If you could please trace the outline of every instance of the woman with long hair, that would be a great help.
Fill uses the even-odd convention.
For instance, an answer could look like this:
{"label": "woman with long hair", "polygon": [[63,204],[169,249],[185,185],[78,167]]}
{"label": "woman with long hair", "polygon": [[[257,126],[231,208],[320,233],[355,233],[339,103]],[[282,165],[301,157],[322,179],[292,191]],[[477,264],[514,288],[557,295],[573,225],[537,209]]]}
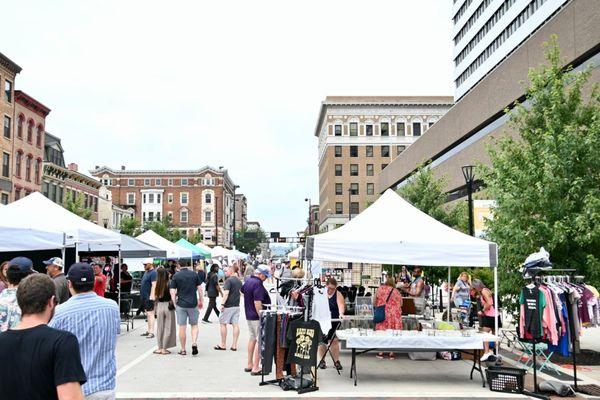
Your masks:
{"label": "woman with long hair", "polygon": [[206,286],[206,292],[209,299],[209,303],[205,314],[203,320],[206,323],[210,323],[209,319],[210,315],[213,309],[218,318],[220,314],[218,309],[216,300],[219,294],[223,296],[219,283],[218,270],[219,272],[219,264],[212,264],[209,273],[207,277]]}
{"label": "woman with long hair", "polygon": [[[480,319],[480,327],[483,332],[495,334],[495,323],[497,317],[499,327],[501,323],[496,309],[494,303],[494,297],[492,293],[480,279],[474,279],[471,286],[475,292],[480,301],[481,307],[480,311],[477,312]],[[484,354],[481,358],[482,362],[487,360],[493,353],[491,350],[488,342],[484,342]]]}
{"label": "woman with long hair", "polygon": [[0,266],[0,293],[5,289],[8,287],[8,281],[6,273],[7,270],[9,265],[9,261],[4,261]]}
{"label": "woman with long hair", "polygon": [[[387,278],[384,284],[378,288],[375,297],[375,307],[385,305],[385,320],[375,325],[375,330],[402,330],[402,296],[399,291],[395,288],[395,280],[390,274]],[[379,351],[377,358],[382,359],[384,358],[384,353]],[[391,359],[395,359],[394,353],[390,351],[389,358]]]}
{"label": "woman with long hair", "polygon": [[166,269],[161,267],[157,271],[157,277],[155,290],[156,306],[157,334],[158,349],[153,353],[165,355],[171,353],[168,349],[176,346],[176,330],[175,307],[171,299],[169,284],[169,273]]}

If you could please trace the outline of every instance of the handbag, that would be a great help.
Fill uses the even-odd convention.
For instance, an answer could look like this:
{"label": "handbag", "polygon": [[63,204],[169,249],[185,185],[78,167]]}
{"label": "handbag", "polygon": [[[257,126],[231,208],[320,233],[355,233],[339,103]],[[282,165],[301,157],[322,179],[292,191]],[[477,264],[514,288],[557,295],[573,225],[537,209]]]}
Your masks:
{"label": "handbag", "polygon": [[374,311],[373,313],[374,317],[373,319],[375,324],[377,324],[385,321],[386,317],[385,312],[385,306],[386,304],[389,300],[392,294],[395,289],[391,288],[390,292],[386,300],[385,304],[384,304],[380,306],[374,307]]}

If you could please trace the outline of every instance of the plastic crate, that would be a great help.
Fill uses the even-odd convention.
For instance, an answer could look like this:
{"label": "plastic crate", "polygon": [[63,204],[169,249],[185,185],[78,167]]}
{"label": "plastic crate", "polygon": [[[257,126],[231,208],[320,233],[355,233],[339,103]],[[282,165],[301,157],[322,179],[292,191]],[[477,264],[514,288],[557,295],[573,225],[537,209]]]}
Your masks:
{"label": "plastic crate", "polygon": [[522,394],[524,389],[524,377],[527,372],[526,370],[519,368],[490,366],[486,370],[486,376],[490,390],[498,392]]}

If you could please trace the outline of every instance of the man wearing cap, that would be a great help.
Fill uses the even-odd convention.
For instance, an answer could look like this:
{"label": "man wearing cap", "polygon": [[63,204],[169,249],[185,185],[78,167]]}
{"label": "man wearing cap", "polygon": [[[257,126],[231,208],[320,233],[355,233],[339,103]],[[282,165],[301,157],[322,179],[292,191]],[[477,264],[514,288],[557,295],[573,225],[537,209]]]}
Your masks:
{"label": "man wearing cap", "polygon": [[68,301],[56,307],[56,313],[49,326],[73,333],[78,338],[82,364],[88,380],[83,386],[83,393],[88,399],[101,400],[111,400],[115,398],[116,376],[116,360],[115,355],[117,335],[120,329],[120,322],[119,309],[116,302],[94,294],[95,273],[93,269],[88,263],[75,263],[69,270],[67,276],[68,283],[72,296]]}
{"label": "man wearing cap", "polygon": [[253,374],[251,375],[260,375],[261,372],[259,368],[260,360],[260,352],[257,343],[259,335],[260,318],[259,314],[262,309],[264,304],[270,304],[271,302],[268,292],[264,287],[264,281],[271,277],[271,269],[266,265],[263,264],[256,267],[255,274],[248,279],[241,288],[241,292],[244,296],[244,308],[250,334],[248,345],[248,359],[247,366],[244,370]]}
{"label": "man wearing cap", "polygon": [[18,286],[23,279],[34,272],[32,262],[29,258],[23,257],[15,257],[9,263],[8,268],[6,273],[8,282],[8,287],[0,293],[0,333],[17,326],[21,319],[21,310],[17,301],[17,290]]}
{"label": "man wearing cap", "polygon": [[140,298],[141,302],[140,309],[146,312],[147,322],[147,331],[140,336],[145,336],[150,339],[154,337],[154,324],[155,320],[154,305],[154,289],[156,285],[157,273],[153,263],[153,259],[149,258],[143,260],[145,272],[141,279],[140,290]]}
{"label": "man wearing cap", "polygon": [[44,262],[46,266],[46,270],[48,275],[52,278],[56,287],[56,299],[59,305],[65,302],[70,298],[70,294],[66,277],[63,271],[64,264],[62,259],[58,257],[54,257]]}

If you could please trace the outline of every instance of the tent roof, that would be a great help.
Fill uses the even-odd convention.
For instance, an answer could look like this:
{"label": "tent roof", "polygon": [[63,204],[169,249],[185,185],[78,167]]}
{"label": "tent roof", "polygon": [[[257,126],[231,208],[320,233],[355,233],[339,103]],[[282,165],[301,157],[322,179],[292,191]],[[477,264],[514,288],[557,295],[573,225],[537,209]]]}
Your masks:
{"label": "tent roof", "polygon": [[151,230],[149,230],[136,237],[137,239],[145,243],[149,244],[167,252],[167,258],[191,258],[193,255],[191,250],[182,247],[173,243],[159,235]]}
{"label": "tent roof", "polygon": [[288,260],[301,258],[300,257],[301,253],[304,248],[304,246],[300,245],[295,249],[288,253],[287,256]]}
{"label": "tent roof", "polygon": [[207,258],[210,258],[212,253],[212,249],[208,246],[201,242],[195,244],[195,246],[203,250],[207,253],[208,253]]}
{"label": "tent roof", "polygon": [[[159,257],[166,257],[166,251],[141,241],[125,234],[121,234],[121,254],[123,258],[136,258]],[[120,248],[116,245],[103,246],[101,245],[91,245],[86,248],[82,247],[81,246],[80,251],[100,252],[118,252]]]}
{"label": "tent roof", "polygon": [[[82,246],[95,244],[102,245],[116,245],[121,243],[121,235],[111,231],[82,218],[70,212],[60,205],[53,202],[37,191],[19,200],[1,208],[0,219],[0,240],[1,244],[0,249],[4,249],[9,244],[11,251],[28,250],[53,249],[76,243]],[[18,235],[18,242],[7,235]]]}
{"label": "tent roof", "polygon": [[497,267],[497,249],[496,244],[464,234],[445,225],[419,210],[389,188],[376,202],[343,226],[327,233],[311,236],[307,242],[307,259],[326,261],[416,265],[423,266]]}
{"label": "tent roof", "polygon": [[178,240],[175,244],[191,251],[194,256],[196,256],[209,257],[210,255],[211,254],[202,249],[194,245],[185,239],[182,238]]}

